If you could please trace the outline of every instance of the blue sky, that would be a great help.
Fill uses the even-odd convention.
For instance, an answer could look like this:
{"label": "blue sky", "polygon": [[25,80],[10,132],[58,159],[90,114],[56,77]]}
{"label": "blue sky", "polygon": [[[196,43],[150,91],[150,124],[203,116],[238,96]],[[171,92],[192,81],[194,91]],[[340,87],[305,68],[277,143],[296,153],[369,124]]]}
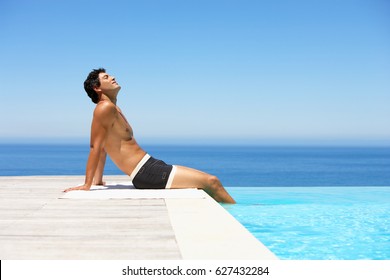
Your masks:
{"label": "blue sky", "polygon": [[138,143],[192,143],[305,144],[390,144],[390,2],[383,0],[325,1],[249,1],[245,0],[229,1],[163,1],[85,1],[81,0],[53,1],[1,0],[0,5],[0,61],[1,103],[0,142],[15,139],[22,141],[70,141],[88,138],[94,105],[84,92],[82,84],[91,68],[104,67],[115,76],[122,87],[118,103],[133,126]]}

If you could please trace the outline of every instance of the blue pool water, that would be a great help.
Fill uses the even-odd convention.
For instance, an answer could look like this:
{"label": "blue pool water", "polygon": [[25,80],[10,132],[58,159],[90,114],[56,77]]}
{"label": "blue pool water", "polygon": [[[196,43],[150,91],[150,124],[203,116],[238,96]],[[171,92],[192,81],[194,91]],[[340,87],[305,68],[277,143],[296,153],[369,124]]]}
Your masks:
{"label": "blue pool water", "polygon": [[229,188],[229,192],[236,198],[238,205],[223,205],[226,209],[263,243],[281,259],[298,260],[354,260],[363,259],[390,260],[390,187],[278,187],[265,187],[263,188]]}
{"label": "blue pool water", "polygon": [[[162,159],[168,163],[193,167],[218,176],[239,204],[223,206],[281,259],[390,259],[390,161],[390,147],[275,147],[253,146],[145,146],[144,148],[154,157]],[[80,145],[40,144],[0,144],[0,176],[53,175],[84,175],[89,146],[85,143]],[[104,174],[124,174],[108,159]]]}

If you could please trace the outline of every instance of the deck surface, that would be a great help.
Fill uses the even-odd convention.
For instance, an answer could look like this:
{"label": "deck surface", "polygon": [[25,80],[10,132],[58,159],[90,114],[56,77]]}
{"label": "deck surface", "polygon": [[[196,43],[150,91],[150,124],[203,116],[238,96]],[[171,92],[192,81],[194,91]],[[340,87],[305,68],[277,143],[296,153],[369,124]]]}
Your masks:
{"label": "deck surface", "polygon": [[[271,260],[277,258],[221,206],[202,191],[193,189],[196,194],[186,191],[174,193],[170,190],[146,191],[144,196],[138,192],[133,198],[131,190],[127,189],[125,197],[119,198],[117,193],[111,198],[99,199],[91,196],[79,199],[64,199],[63,189],[80,184],[84,180],[82,176],[28,176],[24,177],[0,177],[0,259],[5,260],[38,259],[73,260],[90,259],[88,260],[153,259],[266,259]],[[127,176],[105,176],[110,185],[123,187],[131,183]]]}

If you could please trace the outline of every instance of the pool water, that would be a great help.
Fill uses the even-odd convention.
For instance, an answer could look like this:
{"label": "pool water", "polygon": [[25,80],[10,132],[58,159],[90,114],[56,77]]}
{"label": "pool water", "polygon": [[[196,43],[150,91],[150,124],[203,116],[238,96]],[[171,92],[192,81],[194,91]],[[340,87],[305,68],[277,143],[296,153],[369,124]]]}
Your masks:
{"label": "pool water", "polygon": [[254,188],[246,187],[226,188],[236,200],[236,205],[222,205],[257,238],[281,259],[294,260],[390,260],[390,187],[258,187]]}

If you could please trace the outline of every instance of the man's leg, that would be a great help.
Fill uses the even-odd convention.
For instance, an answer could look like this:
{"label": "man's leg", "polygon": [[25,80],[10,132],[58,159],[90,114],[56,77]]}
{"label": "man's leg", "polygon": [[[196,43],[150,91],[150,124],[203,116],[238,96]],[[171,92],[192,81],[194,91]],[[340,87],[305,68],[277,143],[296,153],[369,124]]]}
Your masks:
{"label": "man's leg", "polygon": [[205,191],[218,202],[227,203],[235,203],[234,199],[229,195],[222,185],[218,178],[209,174],[202,172],[198,170],[186,167],[180,166],[176,166],[176,171],[171,187],[172,189],[187,188],[195,188],[202,189]]}

